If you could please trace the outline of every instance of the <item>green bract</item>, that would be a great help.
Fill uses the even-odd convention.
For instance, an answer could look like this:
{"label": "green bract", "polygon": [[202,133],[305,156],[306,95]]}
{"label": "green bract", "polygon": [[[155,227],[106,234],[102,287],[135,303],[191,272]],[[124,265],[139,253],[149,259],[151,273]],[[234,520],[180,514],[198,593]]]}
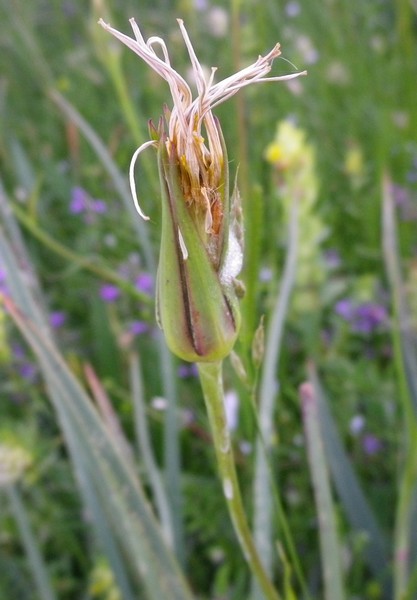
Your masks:
{"label": "green bract", "polygon": [[240,268],[242,252],[238,241],[238,219],[233,219],[235,227],[230,229],[230,207],[227,160],[225,160],[218,200],[222,213],[218,232],[206,231],[204,211],[191,202],[186,202],[181,184],[182,178],[180,162],[172,146],[170,155],[166,147],[165,133],[161,130],[158,145],[158,158],[162,199],[162,229],[157,284],[157,317],[171,351],[183,359],[189,361],[207,361],[220,360],[230,353],[239,331],[240,317],[234,277]]}

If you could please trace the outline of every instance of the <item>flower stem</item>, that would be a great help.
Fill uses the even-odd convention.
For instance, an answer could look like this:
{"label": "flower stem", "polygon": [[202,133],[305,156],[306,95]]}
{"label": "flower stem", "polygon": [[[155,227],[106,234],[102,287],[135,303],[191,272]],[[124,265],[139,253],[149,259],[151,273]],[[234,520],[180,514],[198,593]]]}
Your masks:
{"label": "flower stem", "polygon": [[22,500],[21,495],[16,485],[10,485],[7,489],[12,511],[16,520],[23,544],[37,589],[39,596],[42,600],[55,600],[56,596],[52,588],[47,569],[40,551],[39,545],[32,529],[26,509]]}
{"label": "flower stem", "polygon": [[242,550],[246,560],[253,574],[256,578],[267,600],[280,600],[280,596],[270,580],[263,567],[254,543],[245,513],[236,472],[229,431],[227,425],[224,404],[224,398],[222,372],[222,361],[210,363],[200,363],[198,367],[216,454],[218,469],[231,519]]}

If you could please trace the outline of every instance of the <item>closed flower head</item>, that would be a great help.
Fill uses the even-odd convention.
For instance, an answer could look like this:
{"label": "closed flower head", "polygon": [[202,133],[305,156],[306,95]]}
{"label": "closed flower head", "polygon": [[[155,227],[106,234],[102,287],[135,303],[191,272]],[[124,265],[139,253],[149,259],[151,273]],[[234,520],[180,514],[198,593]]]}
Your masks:
{"label": "closed flower head", "polygon": [[155,36],[145,40],[135,20],[131,18],[134,39],[118,31],[100,19],[99,24],[132,50],[168,83],[172,98],[172,110],[166,110],[157,127],[150,125],[151,139],[140,146],[133,155],[130,168],[130,182],[135,205],[142,218],[147,219],[138,202],[134,178],[135,161],[141,152],[151,146],[157,147],[162,195],[162,235],[157,287],[157,307],[158,317],[171,350],[188,361],[216,360],[228,354],[237,336],[239,320],[234,281],[242,266],[241,232],[237,190],[229,198],[228,161],[221,128],[211,110],[251,83],[284,80],[296,77],[301,73],[267,78],[273,61],[280,53],[279,43],[265,56],[261,56],[251,65],[219,82],[214,82],[216,67],[207,78],[194,50],[183,21],[179,19],[178,23],[191,63],[197,94],[195,99],[187,82],[171,65],[169,54],[164,40]]}

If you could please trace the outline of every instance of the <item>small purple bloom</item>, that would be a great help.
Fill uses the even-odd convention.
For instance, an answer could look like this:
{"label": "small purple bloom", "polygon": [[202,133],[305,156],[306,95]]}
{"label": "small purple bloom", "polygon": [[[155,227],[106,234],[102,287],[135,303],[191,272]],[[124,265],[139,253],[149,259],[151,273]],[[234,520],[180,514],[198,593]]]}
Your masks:
{"label": "small purple bloom", "polygon": [[412,163],[412,166],[410,170],[408,171],[407,176],[407,180],[411,183],[416,183],[417,181],[417,158],[415,158]]}
{"label": "small purple bloom", "polygon": [[355,331],[360,333],[369,334],[376,330],[379,326],[387,321],[387,312],[384,306],[371,302],[370,302],[359,305],[356,309],[352,326]]}
{"label": "small purple bloom", "polygon": [[329,269],[336,269],[340,267],[341,263],[341,260],[340,255],[337,249],[328,249],[324,254],[324,258]]}
{"label": "small purple bloom", "polygon": [[19,366],[19,370],[21,377],[28,381],[28,382],[32,382],[36,379],[37,373],[37,367],[33,363],[25,362],[20,365]]}
{"label": "small purple bloom", "polygon": [[346,298],[341,300],[337,302],[335,306],[335,310],[336,314],[340,316],[347,321],[351,321],[354,315],[354,308],[353,304],[351,300]]}
{"label": "small purple bloom", "polygon": [[253,447],[252,443],[246,440],[243,440],[239,442],[239,447],[242,453],[242,454],[247,455],[251,454],[253,449]]}
{"label": "small purple bloom", "polygon": [[400,207],[408,206],[410,199],[410,195],[408,190],[404,187],[398,184],[392,184],[391,191],[395,204]]}
{"label": "small purple bloom", "polygon": [[292,18],[297,16],[301,13],[301,8],[299,3],[293,0],[289,2],[288,2],[285,7],[285,11],[288,17]]}
{"label": "small purple bloom", "polygon": [[178,376],[183,379],[187,378],[196,377],[198,376],[198,371],[197,366],[193,363],[189,364],[184,364],[179,366],[178,369]]}
{"label": "small purple bloom", "polygon": [[6,272],[4,269],[0,268],[0,292],[5,293],[7,293],[6,274]]}
{"label": "small purple bloom", "polygon": [[154,280],[152,275],[148,273],[144,272],[137,277],[135,284],[135,287],[140,291],[144,293],[152,293],[154,284]]}
{"label": "small purple bloom", "polygon": [[410,190],[404,187],[394,183],[391,187],[391,191],[395,203],[398,208],[400,217],[404,221],[413,221],[417,220],[417,204],[415,196],[411,194]]}
{"label": "small purple bloom", "polygon": [[273,272],[271,268],[267,267],[262,267],[259,272],[259,281],[262,282],[267,282],[271,281],[273,276]]}
{"label": "small purple bloom", "polygon": [[353,331],[364,334],[369,334],[375,331],[378,327],[386,322],[388,318],[387,309],[383,306],[374,302],[367,302],[354,306],[353,302],[349,299],[341,299],[335,306],[335,312],[344,319],[350,323]]}
{"label": "small purple bloom", "polygon": [[196,10],[201,11],[205,10],[208,8],[208,4],[207,0],[194,0],[194,5],[196,9]]}
{"label": "small purple bloom", "polygon": [[112,284],[103,284],[100,289],[100,297],[106,302],[111,303],[115,301],[119,298],[120,294],[120,289],[116,286]]}
{"label": "small purple bloom", "polygon": [[73,214],[79,214],[85,211],[87,207],[87,192],[82,188],[77,186],[72,189],[70,207],[69,211]]}
{"label": "small purple bloom", "polygon": [[141,335],[148,331],[149,330],[149,326],[146,322],[142,321],[134,321],[130,324],[129,329],[130,333],[134,335]]}
{"label": "small purple bloom", "polygon": [[53,311],[49,316],[49,322],[51,327],[55,329],[62,327],[65,323],[67,319],[67,314],[63,311]]}
{"label": "small purple bloom", "polygon": [[91,204],[91,210],[96,213],[99,214],[103,214],[107,212],[107,204],[102,200],[97,199],[99,200],[93,200]]}
{"label": "small purple bloom", "polygon": [[24,349],[21,345],[17,343],[13,343],[12,346],[12,352],[15,359],[19,361],[23,361],[26,357],[26,354]]}
{"label": "small purple bloom", "polygon": [[372,434],[369,433],[363,436],[362,442],[362,446],[365,453],[369,456],[373,456],[379,452],[382,448],[382,444],[381,440]]}

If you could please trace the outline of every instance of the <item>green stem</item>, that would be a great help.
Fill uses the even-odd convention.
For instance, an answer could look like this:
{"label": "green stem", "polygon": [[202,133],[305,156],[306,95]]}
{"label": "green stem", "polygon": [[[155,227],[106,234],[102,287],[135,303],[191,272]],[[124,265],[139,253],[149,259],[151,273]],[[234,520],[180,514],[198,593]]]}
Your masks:
{"label": "green stem", "polygon": [[164,535],[169,546],[179,552],[178,548],[174,547],[175,537],[173,530],[172,515],[161,475],[153,451],[147,419],[143,385],[139,355],[135,352],[129,353],[129,366],[134,414],[134,424],[136,436],[144,466],[147,472],[154,497],[157,509],[161,522]]}
{"label": "green stem", "polygon": [[280,596],[265,571],[263,567],[253,540],[246,516],[238,482],[229,431],[227,426],[224,402],[222,371],[222,361],[213,363],[200,363],[198,367],[216,454],[218,469],[230,516],[243,553],[248,564],[259,584],[267,600],[280,600]]}
{"label": "green stem", "polygon": [[322,429],[320,423],[318,399],[312,382],[305,382],[300,388],[305,436],[307,447],[307,457],[309,463],[317,512],[324,591],[324,599],[329,600],[344,600],[345,596],[343,582],[339,542],[331,488],[329,470],[325,454]]}
{"label": "green stem", "polygon": [[297,263],[299,229],[298,216],[299,210],[297,198],[292,201],[288,235],[288,248],[280,291],[275,304],[267,337],[265,355],[260,385],[259,400],[259,434],[256,444],[256,451],[255,472],[253,489],[254,493],[254,537],[266,570],[269,574],[272,568],[273,552],[272,538],[273,534],[272,511],[273,497],[270,473],[268,461],[270,457],[274,442],[274,414],[278,389],[278,384],[276,374],[279,362],[283,332],[290,299],[295,280]]}
{"label": "green stem", "polygon": [[46,567],[34,534],[31,527],[27,512],[22,501],[19,491],[15,485],[11,485],[7,489],[11,507],[16,521],[32,572],[39,593],[39,597],[43,600],[55,600],[56,597],[52,589]]}
{"label": "green stem", "polygon": [[394,546],[394,598],[398,600],[402,599],[406,591],[409,575],[409,570],[412,523],[412,501],[417,479],[417,427],[415,410],[413,404],[412,394],[406,372],[405,361],[406,342],[409,326],[408,307],[404,296],[398,240],[396,225],[396,217],[389,176],[384,173],[382,189],[383,203],[382,207],[383,247],[386,269],[392,294],[393,312],[393,325],[392,330],[394,358],[394,365],[397,377],[399,397],[403,409],[404,427],[406,433],[404,447],[404,462],[399,489],[395,523]]}

